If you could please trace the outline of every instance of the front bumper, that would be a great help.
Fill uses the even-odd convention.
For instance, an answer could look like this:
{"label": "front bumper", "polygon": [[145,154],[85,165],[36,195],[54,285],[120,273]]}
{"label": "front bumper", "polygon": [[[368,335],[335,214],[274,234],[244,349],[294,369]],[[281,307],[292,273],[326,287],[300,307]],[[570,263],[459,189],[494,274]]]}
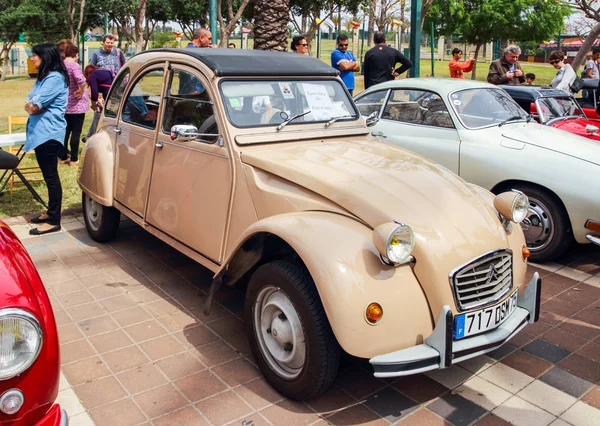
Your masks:
{"label": "front bumper", "polygon": [[393,352],[376,356],[370,359],[376,377],[382,378],[404,376],[450,367],[452,364],[466,360],[494,350],[501,346],[509,340],[528,324],[536,322],[539,318],[541,287],[541,279],[536,271],[517,302],[517,308],[507,320],[495,329],[483,334],[458,340],[453,340],[453,315],[450,306],[445,305],[432,333],[423,344]]}
{"label": "front bumper", "polygon": [[600,235],[587,234],[586,237],[589,241],[599,246],[600,246]]}
{"label": "front bumper", "polygon": [[60,408],[60,404],[54,404],[51,408],[42,419],[35,423],[35,426],[68,426],[69,422],[68,416],[65,410]]}

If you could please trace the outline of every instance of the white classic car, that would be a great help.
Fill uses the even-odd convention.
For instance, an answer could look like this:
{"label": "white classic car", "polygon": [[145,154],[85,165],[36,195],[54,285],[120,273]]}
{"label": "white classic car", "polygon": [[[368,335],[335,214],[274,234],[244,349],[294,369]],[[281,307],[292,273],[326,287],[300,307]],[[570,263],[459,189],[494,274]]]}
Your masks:
{"label": "white classic car", "polygon": [[427,79],[402,79],[374,86],[356,96],[355,100],[362,115],[378,114],[380,120],[372,129],[372,135],[401,146],[434,160],[468,181],[481,186],[496,194],[511,189],[521,190],[529,197],[530,205],[528,216],[522,223],[532,260],[549,260],[560,256],[572,242],[600,244],[600,146],[597,142],[537,123],[500,87],[485,83],[466,80],[425,78]]}

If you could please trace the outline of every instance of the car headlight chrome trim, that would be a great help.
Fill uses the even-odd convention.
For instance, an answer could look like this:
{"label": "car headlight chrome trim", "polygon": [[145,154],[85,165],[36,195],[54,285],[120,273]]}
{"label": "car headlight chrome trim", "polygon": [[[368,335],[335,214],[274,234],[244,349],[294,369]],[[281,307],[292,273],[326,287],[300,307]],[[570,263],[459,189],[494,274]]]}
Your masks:
{"label": "car headlight chrome trim", "polygon": [[494,199],[494,207],[503,218],[518,224],[527,218],[529,207],[529,201],[527,195],[520,191],[516,190],[511,190],[511,191],[498,194]]}
{"label": "car headlight chrome trim", "polygon": [[375,245],[381,256],[383,261],[388,264],[399,265],[413,261],[412,252],[414,245],[414,233],[410,226],[398,221],[392,222],[384,223],[373,230],[373,240]]}
{"label": "car headlight chrome trim", "polygon": [[19,375],[28,369],[36,360],[41,350],[43,342],[43,332],[40,323],[34,315],[20,308],[6,308],[0,310],[0,380],[6,380]]}

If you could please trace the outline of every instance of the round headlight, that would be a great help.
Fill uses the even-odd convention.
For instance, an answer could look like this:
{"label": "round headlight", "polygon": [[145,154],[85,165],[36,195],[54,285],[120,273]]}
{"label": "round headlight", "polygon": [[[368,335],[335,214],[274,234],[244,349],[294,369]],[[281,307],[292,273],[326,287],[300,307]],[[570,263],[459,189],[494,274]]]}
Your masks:
{"label": "round headlight", "polygon": [[520,191],[512,190],[512,191],[500,193],[494,199],[494,206],[500,215],[507,220],[509,220],[518,223],[522,222],[528,215],[529,203],[528,197]]}
{"label": "round headlight", "polygon": [[512,218],[513,222],[518,223],[522,222],[526,218],[528,214],[529,206],[529,201],[527,196],[523,193],[519,192],[513,201],[512,208]]}
{"label": "round headlight", "polygon": [[14,308],[0,310],[0,380],[5,380],[21,374],[31,366],[39,354],[42,344],[42,331],[39,323],[33,315],[23,310]]}
{"label": "round headlight", "polygon": [[391,263],[396,264],[405,263],[411,259],[411,253],[414,246],[414,235],[412,229],[408,225],[399,222],[395,223],[388,223],[378,226],[374,231],[374,240],[376,248],[385,259]]}

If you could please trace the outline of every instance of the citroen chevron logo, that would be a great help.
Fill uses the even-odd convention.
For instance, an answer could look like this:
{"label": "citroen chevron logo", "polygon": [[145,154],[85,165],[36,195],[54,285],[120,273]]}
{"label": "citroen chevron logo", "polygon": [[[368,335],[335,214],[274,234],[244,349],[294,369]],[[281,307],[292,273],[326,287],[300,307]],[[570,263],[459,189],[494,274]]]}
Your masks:
{"label": "citroen chevron logo", "polygon": [[486,279],[486,284],[488,284],[498,279],[499,278],[498,273],[494,265],[490,265]]}

